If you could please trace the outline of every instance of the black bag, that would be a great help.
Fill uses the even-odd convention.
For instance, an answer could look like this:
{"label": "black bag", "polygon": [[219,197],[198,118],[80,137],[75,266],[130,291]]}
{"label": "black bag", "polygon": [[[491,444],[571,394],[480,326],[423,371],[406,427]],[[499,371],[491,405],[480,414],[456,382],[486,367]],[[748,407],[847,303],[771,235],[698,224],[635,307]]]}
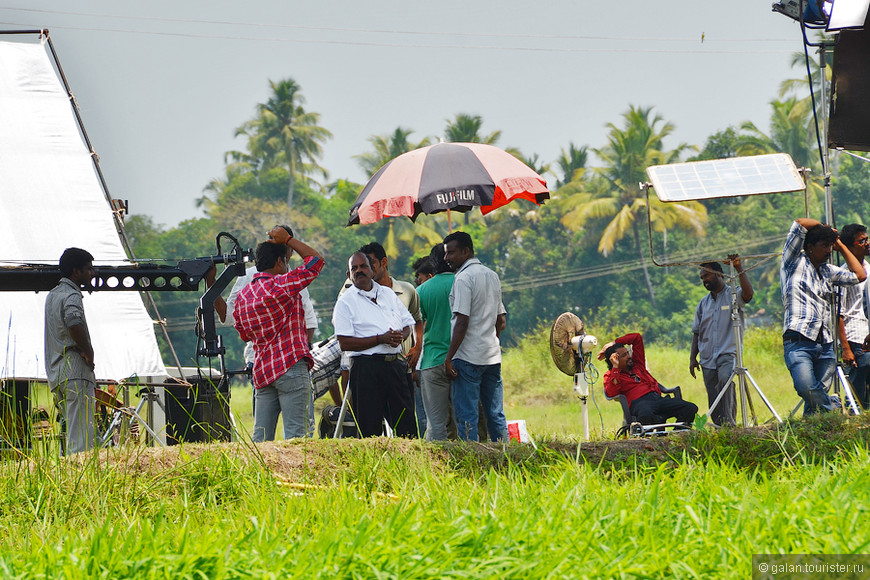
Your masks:
{"label": "black bag", "polygon": [[[333,438],[340,413],[341,407],[334,405],[328,405],[323,408],[319,428],[319,434],[320,438]],[[357,427],[349,409],[345,414],[344,420],[342,426],[342,438],[354,438],[358,437]]]}

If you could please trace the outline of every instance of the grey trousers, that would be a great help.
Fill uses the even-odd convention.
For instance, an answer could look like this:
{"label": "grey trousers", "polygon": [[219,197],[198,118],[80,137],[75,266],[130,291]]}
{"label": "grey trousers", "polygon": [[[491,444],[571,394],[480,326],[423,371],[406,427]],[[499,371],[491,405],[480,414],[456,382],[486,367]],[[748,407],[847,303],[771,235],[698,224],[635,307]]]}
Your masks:
{"label": "grey trousers", "polygon": [[452,381],[447,377],[444,364],[426,369],[422,369],[419,373],[421,384],[421,391],[427,422],[426,441],[438,441],[457,438],[456,426],[452,401]]}
{"label": "grey trousers", "polygon": [[66,433],[65,438],[66,452],[67,456],[92,449],[95,444],[95,384],[87,379],[70,379],[52,391],[56,406],[64,418]]}
{"label": "grey trousers", "polygon": [[[712,405],[719,394],[726,387],[725,383],[729,378],[735,367],[736,361],[736,356],[732,354],[723,354],[716,359],[716,368],[701,368],[708,397],[708,405]],[[728,425],[732,426],[736,424],[736,402],[735,387],[733,381],[727,385],[728,390],[709,417],[712,422],[720,426]]]}

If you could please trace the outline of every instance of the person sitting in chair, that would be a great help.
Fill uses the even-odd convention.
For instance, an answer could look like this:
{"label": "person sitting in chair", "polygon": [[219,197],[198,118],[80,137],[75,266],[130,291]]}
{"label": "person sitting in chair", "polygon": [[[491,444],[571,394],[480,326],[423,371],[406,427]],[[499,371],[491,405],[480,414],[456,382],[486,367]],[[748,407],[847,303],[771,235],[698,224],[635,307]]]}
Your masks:
{"label": "person sitting in chair", "polygon": [[[673,416],[677,421],[691,425],[697,412],[698,408],[695,404],[678,398],[663,397],[660,385],[647,369],[645,361],[645,354],[642,336],[638,333],[629,333],[605,345],[598,355],[598,360],[606,360],[609,369],[604,375],[603,381],[606,395],[611,398],[624,394],[628,402],[631,415],[640,423],[646,425],[662,423]],[[632,350],[627,349],[626,345],[631,345]]]}

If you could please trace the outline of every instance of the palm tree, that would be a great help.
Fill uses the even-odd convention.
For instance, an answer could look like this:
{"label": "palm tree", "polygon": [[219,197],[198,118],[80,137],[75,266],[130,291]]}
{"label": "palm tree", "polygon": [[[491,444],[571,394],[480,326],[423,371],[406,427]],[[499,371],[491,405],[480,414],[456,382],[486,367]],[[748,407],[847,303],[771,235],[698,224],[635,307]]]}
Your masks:
{"label": "palm tree", "polygon": [[375,150],[355,156],[363,170],[370,176],[388,162],[401,154],[430,145],[431,141],[429,136],[417,143],[409,141],[408,138],[414,130],[397,127],[392,134],[371,136],[368,140]]}
{"label": "palm tree", "polygon": [[783,101],[775,101],[770,102],[772,109],[770,135],[767,135],[750,122],[742,123],[741,128],[752,138],[737,150],[741,155],[780,152],[788,153],[799,167],[813,167],[817,159],[815,128],[812,117],[811,103],[808,99],[799,100],[793,97]]}
{"label": "palm tree", "polygon": [[608,145],[594,151],[604,164],[596,170],[596,179],[588,185],[574,181],[557,191],[557,195],[568,210],[562,217],[562,223],[572,231],[581,228],[589,219],[608,219],[597,248],[606,257],[619,241],[630,235],[641,264],[651,302],[655,307],[655,296],[644,257],[644,251],[641,243],[639,220],[648,211],[655,232],[675,227],[693,230],[695,234],[702,236],[706,222],[706,209],[698,202],[671,203],[664,204],[652,198],[650,206],[637,184],[646,181],[645,170],[649,165],[674,163],[689,146],[681,144],[671,151],[663,151],[663,140],[675,129],[671,123],[664,123],[659,115],[651,116],[652,109],[631,107],[623,115],[624,121],[622,129],[609,123]]}
{"label": "palm tree", "polygon": [[501,131],[496,131],[484,136],[480,135],[480,131],[483,123],[482,117],[478,115],[471,115],[458,113],[452,121],[448,119],[445,129],[445,140],[448,142],[462,142],[481,143],[494,145],[499,139],[501,135]]}
{"label": "palm tree", "polygon": [[576,147],[573,142],[569,142],[568,150],[561,148],[561,155],[557,161],[558,166],[562,173],[562,178],[558,180],[556,184],[557,188],[561,187],[574,180],[578,170],[585,169],[588,158],[588,146]]}
{"label": "palm tree", "polygon": [[332,133],[318,124],[320,117],[318,113],[305,111],[303,105],[305,101],[298,84],[291,78],[279,82],[269,81],[273,93],[267,101],[258,105],[258,117],[245,123],[236,130],[236,136],[243,135],[248,137],[248,147],[250,154],[259,160],[261,170],[280,165],[285,167],[289,173],[287,204],[292,207],[296,179],[298,175],[306,176],[316,171],[326,177],[327,171],[317,164],[316,160],[322,156],[322,145],[327,139],[332,137]]}

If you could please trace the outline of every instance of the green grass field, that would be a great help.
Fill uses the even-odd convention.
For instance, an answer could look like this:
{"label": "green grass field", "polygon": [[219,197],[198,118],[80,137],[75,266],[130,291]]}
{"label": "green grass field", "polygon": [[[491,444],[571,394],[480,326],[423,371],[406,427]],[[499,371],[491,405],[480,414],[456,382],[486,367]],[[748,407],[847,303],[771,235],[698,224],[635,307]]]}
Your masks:
{"label": "green grass field", "polygon": [[[25,456],[8,453],[0,465],[0,574],[3,578],[196,578],[750,578],[753,553],[865,554],[870,544],[865,495],[870,483],[869,424],[866,419],[831,416],[754,431],[727,429],[654,440],[613,441],[584,446],[577,461],[581,406],[571,393],[571,379],[553,368],[543,332],[507,353],[504,364],[507,417],[526,419],[540,450],[521,445],[433,444],[392,439],[295,441],[256,445],[245,442],[181,445],[165,450],[132,445],[62,460],[51,443],[39,444]],[[781,414],[796,403],[773,332],[757,331],[747,337],[748,366]],[[665,384],[682,384],[686,397],[706,409],[701,382],[688,376],[688,352],[652,346],[649,350],[651,371]],[[605,420],[602,432],[594,404],[589,407],[595,437],[609,439],[621,420],[618,404],[597,398]],[[232,406],[241,432],[251,431],[249,389],[234,388]]]}

